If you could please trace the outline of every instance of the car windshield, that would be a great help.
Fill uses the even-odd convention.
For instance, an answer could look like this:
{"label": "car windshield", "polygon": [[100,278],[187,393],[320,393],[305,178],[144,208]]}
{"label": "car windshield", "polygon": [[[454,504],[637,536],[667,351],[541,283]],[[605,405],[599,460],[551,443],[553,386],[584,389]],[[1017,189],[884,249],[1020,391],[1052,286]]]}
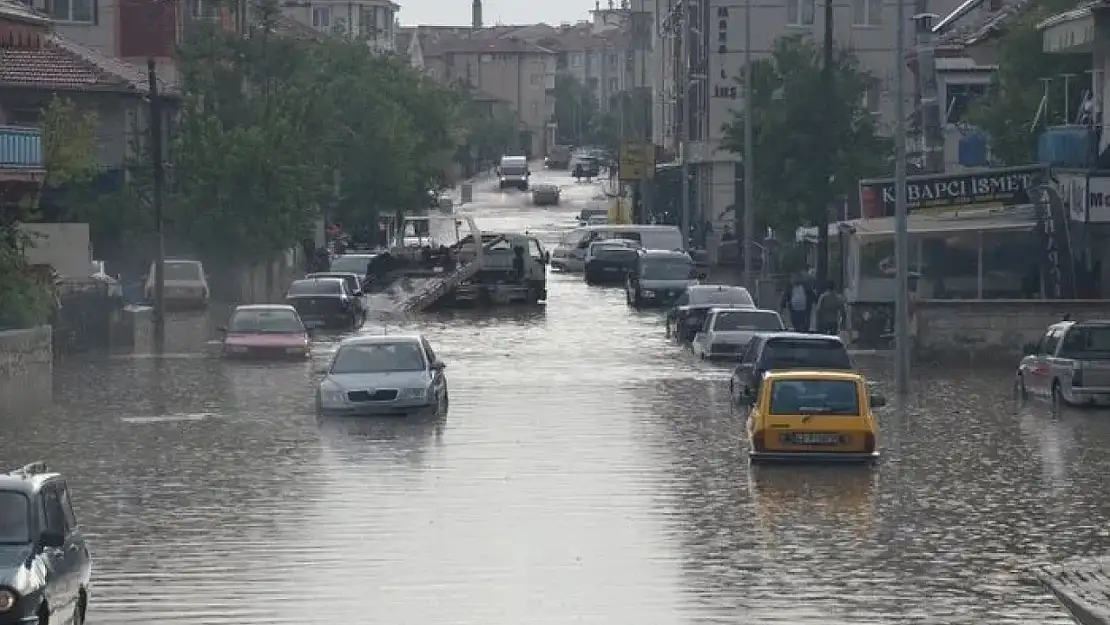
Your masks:
{"label": "car windshield", "polygon": [[848,370],[854,367],[844,345],[837,341],[806,339],[771,339],[766,345],[763,356],[763,368],[767,370],[779,368],[788,368],[799,367],[825,369]]}
{"label": "car windshield", "polygon": [[1110,359],[1110,326],[1075,326],[1066,333],[1060,351],[1060,357],[1065,358],[1070,358],[1082,360],[1103,360]]}
{"label": "car windshield", "polygon": [[849,380],[783,380],[773,382],[771,392],[770,413],[777,415],[860,415],[857,383]]}
{"label": "car windshield", "polygon": [[504,176],[518,176],[523,175],[526,171],[526,166],[522,165],[501,165],[501,174]]}
{"label": "car windshield", "polygon": [[373,257],[344,255],[337,258],[331,261],[330,266],[331,270],[337,272],[350,272],[362,275],[366,273],[367,265]]}
{"label": "car windshield", "polygon": [[240,310],[235,312],[228,326],[228,331],[236,333],[304,333],[305,329],[300,319],[293,310]]}
{"label": "car windshield", "polygon": [[687,280],[693,277],[693,265],[686,259],[644,259],[640,273],[640,278],[644,280]]}
{"label": "car windshield", "polygon": [[31,542],[29,512],[30,508],[27,496],[21,492],[13,491],[0,491],[0,544],[26,544]]}
{"label": "car windshield", "polygon": [[415,342],[404,342],[386,343],[369,343],[341,346],[336,355],[330,370],[331,374],[376,373],[420,371],[426,369],[420,345]]}
{"label": "car windshield", "polygon": [[689,294],[689,306],[722,305],[749,306],[755,304],[747,290],[742,288],[731,288],[719,289],[707,288],[705,289],[690,289]]}
{"label": "car windshield", "polygon": [[341,282],[339,279],[322,279],[318,280],[301,280],[293,282],[288,293],[291,296],[316,295],[337,295],[342,293]]}
{"label": "car windshield", "polygon": [[770,311],[724,311],[717,313],[713,328],[716,331],[733,331],[748,330],[771,331],[784,329],[781,319],[777,313]]}
{"label": "car windshield", "polygon": [[598,248],[594,250],[594,257],[600,260],[609,260],[630,261],[636,257],[637,252],[630,248],[615,246]]}
{"label": "car windshield", "polygon": [[165,280],[174,281],[196,281],[200,279],[200,267],[197,263],[175,262],[167,261],[164,265],[164,276]]}
{"label": "car windshield", "polygon": [[356,275],[352,275],[345,273],[340,274],[324,273],[319,274],[311,274],[305,277],[307,278],[337,278],[343,280],[346,284],[349,290],[353,292],[359,290],[360,279]]}

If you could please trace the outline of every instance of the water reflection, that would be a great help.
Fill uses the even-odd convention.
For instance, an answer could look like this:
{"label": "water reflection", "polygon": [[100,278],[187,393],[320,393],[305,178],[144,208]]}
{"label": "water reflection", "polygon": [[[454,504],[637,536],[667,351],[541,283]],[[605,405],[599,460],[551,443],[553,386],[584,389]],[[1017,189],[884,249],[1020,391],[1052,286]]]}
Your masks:
{"label": "water reflection", "polygon": [[320,435],[323,444],[324,462],[329,466],[342,466],[348,463],[361,466],[385,460],[420,469],[427,444],[442,444],[447,420],[412,416],[372,418],[327,416],[317,418]]}

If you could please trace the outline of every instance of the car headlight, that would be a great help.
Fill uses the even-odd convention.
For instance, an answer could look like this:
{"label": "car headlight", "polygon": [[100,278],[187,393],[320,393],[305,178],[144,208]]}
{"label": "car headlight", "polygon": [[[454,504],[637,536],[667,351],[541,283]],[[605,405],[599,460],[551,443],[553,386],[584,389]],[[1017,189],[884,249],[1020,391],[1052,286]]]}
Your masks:
{"label": "car headlight", "polygon": [[640,294],[644,297],[655,297],[655,292],[651,290],[645,290]]}
{"label": "car headlight", "polygon": [[323,383],[319,388],[319,394],[321,403],[325,405],[339,405],[344,404],[346,399],[344,391],[333,384]]}
{"label": "car headlight", "polygon": [[17,601],[17,597],[12,591],[6,590],[0,590],[0,613],[6,612],[12,609]]}
{"label": "car headlight", "polygon": [[427,393],[426,389],[422,388],[406,388],[400,390],[400,398],[408,400],[418,399],[422,399],[426,397]]}

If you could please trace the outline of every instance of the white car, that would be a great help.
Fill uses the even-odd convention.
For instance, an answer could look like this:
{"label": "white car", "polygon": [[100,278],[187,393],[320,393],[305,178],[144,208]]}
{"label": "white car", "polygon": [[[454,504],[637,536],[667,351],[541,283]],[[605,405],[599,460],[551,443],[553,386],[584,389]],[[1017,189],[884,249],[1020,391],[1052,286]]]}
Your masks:
{"label": "white car", "polygon": [[760,332],[774,332],[783,331],[785,327],[780,316],[777,312],[770,310],[735,308],[713,308],[709,312],[701,328],[692,340],[692,349],[695,355],[702,359],[738,359],[743,353],[751,339]]}
{"label": "white car", "polygon": [[[199,260],[165,259],[164,264],[164,299],[167,304],[198,307],[207,307],[210,295],[210,291],[203,265]],[[145,282],[145,296],[148,301],[153,301],[155,297],[156,263],[152,262]]]}
{"label": "white car", "polygon": [[447,381],[444,371],[446,365],[438,359],[426,338],[419,334],[390,334],[371,336],[357,336],[342,341],[317,387],[316,396],[317,413],[322,414],[357,415],[368,416],[428,413],[438,418],[447,415],[449,400]]}

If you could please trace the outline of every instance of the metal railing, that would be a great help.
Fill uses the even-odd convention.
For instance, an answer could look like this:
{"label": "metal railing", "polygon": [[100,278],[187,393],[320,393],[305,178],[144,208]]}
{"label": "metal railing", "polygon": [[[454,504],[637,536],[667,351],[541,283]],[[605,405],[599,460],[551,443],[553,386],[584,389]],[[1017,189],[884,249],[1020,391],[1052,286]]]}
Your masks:
{"label": "metal railing", "polygon": [[37,128],[9,126],[0,126],[0,169],[41,169],[44,165],[42,130]]}

